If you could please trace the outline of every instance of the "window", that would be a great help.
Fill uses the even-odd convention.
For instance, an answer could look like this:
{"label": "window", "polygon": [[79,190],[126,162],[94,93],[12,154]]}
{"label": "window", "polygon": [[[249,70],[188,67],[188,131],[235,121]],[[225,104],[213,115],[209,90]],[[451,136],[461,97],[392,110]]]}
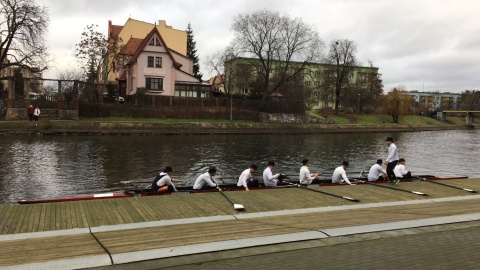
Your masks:
{"label": "window", "polygon": [[160,57],[156,57],[155,66],[157,68],[162,68],[162,58]]}
{"label": "window", "polygon": [[154,39],[153,37],[149,43],[149,45],[154,46],[161,46],[161,43],[159,39],[157,38],[159,37],[154,37]]}
{"label": "window", "polygon": [[150,67],[154,67],[154,57],[152,56],[148,56],[148,62],[147,66]]}
{"label": "window", "polygon": [[161,78],[148,78],[147,76],[146,81],[146,88],[149,90],[158,90],[163,91],[163,79]]}

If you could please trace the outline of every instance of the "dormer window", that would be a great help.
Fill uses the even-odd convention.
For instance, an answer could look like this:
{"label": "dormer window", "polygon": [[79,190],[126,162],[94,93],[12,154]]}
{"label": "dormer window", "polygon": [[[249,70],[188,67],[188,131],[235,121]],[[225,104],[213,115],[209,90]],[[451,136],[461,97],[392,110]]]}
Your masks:
{"label": "dormer window", "polygon": [[154,37],[154,39],[153,37],[149,43],[149,45],[154,46],[162,46],[160,41],[158,37]]}

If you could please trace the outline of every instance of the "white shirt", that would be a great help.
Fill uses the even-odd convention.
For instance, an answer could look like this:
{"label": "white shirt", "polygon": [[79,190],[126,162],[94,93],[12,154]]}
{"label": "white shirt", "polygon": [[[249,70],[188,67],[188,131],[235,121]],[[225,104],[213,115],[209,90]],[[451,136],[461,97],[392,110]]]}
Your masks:
{"label": "white shirt", "polygon": [[343,166],[340,166],[336,168],[332,176],[332,183],[341,183],[345,181],[346,183],[351,184],[351,183],[348,179],[346,175],[346,171],[344,170]]}
{"label": "white shirt", "polygon": [[368,181],[377,181],[380,175],[387,174],[386,170],[381,167],[381,165],[377,164],[375,164],[370,168],[368,176]]}
{"label": "white shirt", "polygon": [[277,186],[277,182],[274,180],[280,176],[280,174],[275,174],[274,176],[270,168],[271,167],[267,167],[263,172],[263,177],[264,185],[267,186]]}
{"label": "white shirt", "polygon": [[37,108],[35,108],[34,113],[35,116],[39,116],[40,114],[40,110],[37,106]]}
{"label": "white shirt", "polygon": [[247,188],[247,183],[251,176],[250,168],[245,170],[241,173],[241,174],[238,180],[237,185],[237,186],[241,187],[242,186],[246,188]]}
{"label": "white shirt", "polygon": [[394,169],[393,171],[396,177],[400,178],[404,178],[402,177],[408,173],[408,172],[405,167],[405,165],[399,164],[397,164]]}
{"label": "white shirt", "polygon": [[388,156],[386,160],[387,162],[391,162],[397,160],[399,160],[398,151],[398,150],[395,144],[393,143],[392,142],[389,146],[388,151]]}
{"label": "white shirt", "polygon": [[174,189],[176,191],[175,185],[173,183],[171,177],[166,173],[161,171],[160,176],[164,176],[156,182],[157,186],[160,187],[167,185],[171,185]]}
{"label": "white shirt", "polygon": [[215,180],[213,176],[212,176],[207,172],[205,173],[200,175],[196,180],[194,184],[193,189],[202,189],[205,183],[211,187],[216,187],[217,185]]}
{"label": "white shirt", "polygon": [[314,179],[311,175],[308,166],[305,165],[301,167],[299,176],[299,180],[300,184],[311,184],[311,183]]}

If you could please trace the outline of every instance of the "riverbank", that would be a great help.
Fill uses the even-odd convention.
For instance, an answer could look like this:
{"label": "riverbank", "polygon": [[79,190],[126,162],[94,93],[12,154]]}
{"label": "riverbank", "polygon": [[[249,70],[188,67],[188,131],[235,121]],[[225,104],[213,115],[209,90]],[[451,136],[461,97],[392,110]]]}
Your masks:
{"label": "riverbank", "polygon": [[93,120],[45,120],[36,122],[22,121],[0,121],[0,134],[4,135],[31,134],[70,135],[151,135],[174,134],[311,134],[334,133],[356,133],[361,132],[365,133],[382,132],[407,132],[424,131],[447,130],[465,130],[475,128],[456,124],[421,124],[417,125],[405,124],[300,124],[293,123],[291,124],[279,123],[262,123],[238,121],[207,121],[201,120],[197,121],[193,120],[176,122],[165,121],[155,122],[133,120],[112,121],[108,119],[102,120],[95,119]]}

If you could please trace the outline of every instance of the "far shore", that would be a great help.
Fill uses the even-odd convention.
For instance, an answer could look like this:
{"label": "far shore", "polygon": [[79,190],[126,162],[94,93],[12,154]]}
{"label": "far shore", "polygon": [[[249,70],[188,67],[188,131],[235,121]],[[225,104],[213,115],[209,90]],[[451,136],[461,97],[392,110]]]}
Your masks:
{"label": "far shore", "polygon": [[135,119],[118,121],[95,119],[90,120],[41,120],[37,122],[33,121],[0,121],[0,135],[30,135],[34,134],[57,135],[152,135],[175,134],[311,134],[334,133],[350,133],[399,132],[433,131],[442,130],[463,130],[474,129],[476,126],[469,126],[454,124],[421,124],[417,125],[407,124],[394,124],[390,123],[384,124],[312,124],[282,123],[265,123],[234,121],[226,121],[190,120],[155,122],[141,121]]}

